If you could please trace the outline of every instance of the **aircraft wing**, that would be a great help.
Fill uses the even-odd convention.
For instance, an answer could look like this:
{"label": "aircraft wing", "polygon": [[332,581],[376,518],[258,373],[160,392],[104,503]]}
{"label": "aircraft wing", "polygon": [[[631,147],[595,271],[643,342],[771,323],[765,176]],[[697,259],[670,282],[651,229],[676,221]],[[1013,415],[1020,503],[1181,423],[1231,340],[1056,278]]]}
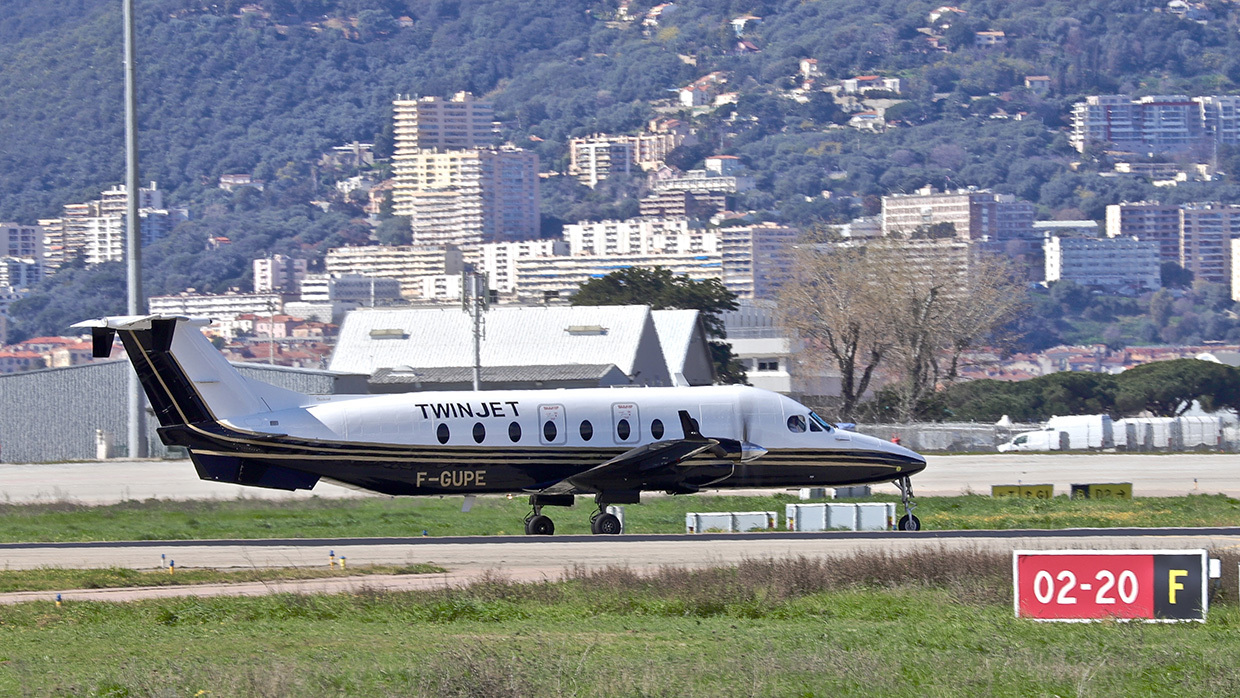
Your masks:
{"label": "aircraft wing", "polygon": [[597,493],[609,490],[665,489],[677,487],[682,477],[677,466],[691,459],[704,455],[717,459],[735,458],[742,453],[741,444],[733,440],[704,437],[687,411],[679,411],[684,438],[656,442],[631,449],[599,465],[537,490],[546,494],[568,494]]}

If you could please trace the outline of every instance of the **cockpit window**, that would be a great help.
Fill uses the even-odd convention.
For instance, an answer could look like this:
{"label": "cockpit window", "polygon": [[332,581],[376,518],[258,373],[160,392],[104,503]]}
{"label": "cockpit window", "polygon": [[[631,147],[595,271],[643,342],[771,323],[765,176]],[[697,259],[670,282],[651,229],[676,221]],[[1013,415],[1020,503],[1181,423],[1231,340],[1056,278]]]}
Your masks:
{"label": "cockpit window", "polygon": [[[837,428],[837,427],[812,411],[809,414],[810,420],[818,425],[823,429],[829,432]],[[811,423],[811,429],[817,431],[820,429],[814,429]]]}
{"label": "cockpit window", "polygon": [[802,415],[793,415],[788,417],[787,424],[789,431],[796,433],[801,433],[806,431],[806,418]]}

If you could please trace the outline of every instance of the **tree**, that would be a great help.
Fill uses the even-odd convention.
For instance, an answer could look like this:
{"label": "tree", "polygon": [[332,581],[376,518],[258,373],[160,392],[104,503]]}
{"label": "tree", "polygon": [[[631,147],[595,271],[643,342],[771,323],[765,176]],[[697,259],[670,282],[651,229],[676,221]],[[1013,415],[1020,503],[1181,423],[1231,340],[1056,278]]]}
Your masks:
{"label": "tree", "polygon": [[1240,370],[1222,364],[1196,359],[1176,359],[1145,364],[1128,370],[1119,375],[1115,403],[1117,411],[1125,415],[1134,415],[1146,410],[1156,416],[1179,416],[1189,409],[1196,400],[1204,410],[1240,407]]}
{"label": "tree", "polygon": [[[629,267],[583,283],[571,300],[573,305],[649,305],[653,310],[674,309],[696,309],[708,337],[720,340],[726,339],[726,330],[720,313],[737,309],[736,294],[726,288],[718,279],[694,280],[685,275],[675,275],[668,269],[661,267],[648,268]],[[730,345],[722,341],[708,341],[717,381],[721,383],[745,383],[747,379],[743,367],[732,352]]]}
{"label": "tree", "polygon": [[779,303],[779,324],[806,343],[799,360],[815,368],[823,368],[822,364],[829,364],[841,374],[841,401],[838,418],[851,422],[858,404],[869,389],[874,373],[891,344],[881,317],[864,309],[877,307],[881,304],[882,284],[875,282],[882,277],[882,270],[876,267],[876,257],[866,254],[866,248],[833,247],[821,252],[815,247],[801,247],[795,254],[790,283],[784,284]]}
{"label": "tree", "polygon": [[1007,263],[999,258],[967,252],[967,259],[954,256],[954,242],[885,240],[870,243],[863,248],[836,248],[801,251],[794,267],[793,282],[786,285],[781,300],[783,324],[828,355],[841,374],[842,415],[850,416],[882,366],[891,381],[887,388],[900,419],[908,422],[941,381],[950,383],[956,379],[961,355],[1011,318],[1023,303],[1023,287]]}

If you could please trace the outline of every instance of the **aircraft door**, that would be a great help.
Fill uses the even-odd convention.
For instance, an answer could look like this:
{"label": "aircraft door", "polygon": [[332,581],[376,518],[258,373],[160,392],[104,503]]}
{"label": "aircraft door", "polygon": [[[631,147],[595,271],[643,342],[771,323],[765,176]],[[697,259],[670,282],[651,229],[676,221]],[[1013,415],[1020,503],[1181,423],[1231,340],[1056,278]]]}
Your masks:
{"label": "aircraft door", "polygon": [[538,427],[540,443],[544,445],[560,445],[566,443],[567,431],[567,420],[565,410],[562,405],[539,405],[539,423]]}
{"label": "aircraft door", "polygon": [[612,405],[613,438],[617,444],[636,444],[640,438],[640,417],[637,405],[633,403],[617,403]]}

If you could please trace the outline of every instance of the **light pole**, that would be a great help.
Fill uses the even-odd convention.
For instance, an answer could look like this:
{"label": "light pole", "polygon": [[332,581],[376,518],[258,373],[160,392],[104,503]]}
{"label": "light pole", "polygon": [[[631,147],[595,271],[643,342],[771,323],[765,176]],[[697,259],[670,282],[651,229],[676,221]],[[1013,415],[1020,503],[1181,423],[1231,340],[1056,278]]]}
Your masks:
{"label": "light pole", "polygon": [[[139,215],[139,188],[136,89],[136,66],[134,0],[123,0],[124,46],[124,73],[126,152],[126,186],[127,194],[126,227],[127,313],[132,316],[143,315],[145,310],[141,279],[141,244]],[[130,457],[147,457],[144,403],[136,371],[130,371],[128,385],[128,440]]]}

